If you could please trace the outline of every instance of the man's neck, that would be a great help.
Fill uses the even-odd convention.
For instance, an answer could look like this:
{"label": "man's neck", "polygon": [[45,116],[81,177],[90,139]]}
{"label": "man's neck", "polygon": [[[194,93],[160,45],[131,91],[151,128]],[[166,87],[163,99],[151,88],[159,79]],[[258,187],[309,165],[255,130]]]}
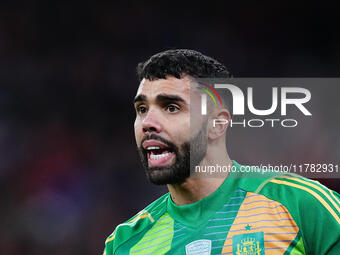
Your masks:
{"label": "man's neck", "polygon": [[[181,184],[167,184],[172,199],[175,204],[180,205],[184,205],[193,203],[198,201],[208,196],[218,189],[221,185],[224,182],[225,178],[213,178],[205,177],[197,178],[189,177],[186,181]],[[217,162],[205,157],[200,164],[202,166],[216,165]],[[227,155],[223,160],[218,162],[221,165],[228,166],[229,170],[233,164]],[[214,164],[211,163],[214,162]]]}

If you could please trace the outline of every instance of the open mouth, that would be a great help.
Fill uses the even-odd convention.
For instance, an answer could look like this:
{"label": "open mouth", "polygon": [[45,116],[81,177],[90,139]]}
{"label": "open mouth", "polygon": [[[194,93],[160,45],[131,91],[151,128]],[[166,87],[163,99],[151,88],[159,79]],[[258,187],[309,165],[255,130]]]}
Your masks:
{"label": "open mouth", "polygon": [[175,157],[175,154],[173,150],[165,145],[161,143],[153,141],[147,141],[144,147],[147,153],[148,163],[149,167],[165,166],[166,165],[170,164]]}

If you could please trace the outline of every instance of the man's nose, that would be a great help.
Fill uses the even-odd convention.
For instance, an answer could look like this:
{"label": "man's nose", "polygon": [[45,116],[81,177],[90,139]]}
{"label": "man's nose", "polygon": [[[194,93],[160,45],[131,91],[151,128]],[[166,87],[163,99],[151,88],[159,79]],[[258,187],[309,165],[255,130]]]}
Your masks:
{"label": "man's nose", "polygon": [[143,122],[142,126],[143,130],[144,133],[149,132],[153,132],[160,133],[162,128],[159,117],[156,111],[150,109],[144,119]]}

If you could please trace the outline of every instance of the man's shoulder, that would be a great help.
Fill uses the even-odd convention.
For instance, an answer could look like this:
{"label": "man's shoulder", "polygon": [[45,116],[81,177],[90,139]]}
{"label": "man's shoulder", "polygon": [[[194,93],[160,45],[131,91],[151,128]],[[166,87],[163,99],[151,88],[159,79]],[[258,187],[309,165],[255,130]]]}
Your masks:
{"label": "man's shoulder", "polygon": [[[251,185],[251,180],[248,184],[249,191],[262,195],[270,199],[278,202],[285,206],[295,218],[299,220],[307,216],[313,218],[313,213],[317,212],[323,216],[328,218],[335,223],[340,223],[340,195],[336,192],[323,185],[319,181],[310,179],[296,174],[285,173],[275,175],[265,176],[254,181],[255,185]],[[316,214],[314,218],[318,218]]]}
{"label": "man's shoulder", "polygon": [[[240,187],[246,191],[262,195],[272,200],[279,202],[289,209],[294,214],[308,213],[312,208],[320,210],[318,211],[327,214],[337,222],[340,223],[340,197],[338,193],[328,188],[319,182],[293,173],[279,172],[271,172],[255,171],[247,176],[243,176],[240,181]],[[298,217],[303,217],[300,215],[295,215]]]}
{"label": "man's shoulder", "polygon": [[307,211],[312,208],[321,208],[329,212],[335,218],[338,223],[340,223],[339,212],[340,198],[338,193],[330,189],[319,182],[319,181],[310,179],[305,177],[293,174],[283,174],[270,179],[261,187],[259,187],[258,192],[265,194],[274,198],[280,199],[283,203],[292,204],[302,210],[306,210]]}
{"label": "man's shoulder", "polygon": [[[340,230],[340,198],[339,194],[323,185],[318,181],[296,175],[286,174],[271,179],[262,187],[258,191],[259,194],[263,194],[268,198],[279,202],[286,207],[301,231],[306,248],[309,252],[313,251],[317,254],[337,254],[340,248],[338,243]],[[334,253],[327,253],[331,246]],[[319,240],[324,240],[321,244]]]}
{"label": "man's shoulder", "polygon": [[167,193],[162,196],[154,201],[138,213],[128,220],[118,225],[115,229],[111,235],[109,235],[105,242],[106,247],[106,251],[110,251],[109,254],[113,254],[114,250],[122,244],[129,240],[131,238],[144,230],[151,224],[155,222],[166,210],[166,206],[169,195],[169,193]]}
{"label": "man's shoulder", "polygon": [[[247,176],[243,174],[236,181],[239,187],[246,192],[246,210],[242,207],[242,211],[253,211],[256,207],[265,210],[259,214],[266,215],[274,215],[280,220],[286,220],[291,218],[298,229],[307,253],[316,254],[339,254],[340,246],[339,240],[340,230],[340,195],[319,182],[296,174],[279,172],[277,173],[267,173],[260,171],[255,171],[255,173]],[[273,209],[280,208],[275,212],[265,212],[266,209]],[[257,205],[261,202],[261,206]]]}
{"label": "man's shoulder", "polygon": [[298,202],[305,202],[303,203],[309,202],[313,204],[318,206],[323,205],[328,207],[328,204],[335,208],[339,208],[339,194],[323,185],[319,181],[310,179],[299,175],[286,173],[282,174],[268,178],[259,185],[255,192],[256,193],[266,194],[268,196],[282,200],[286,200],[288,203],[292,201],[295,203]]}

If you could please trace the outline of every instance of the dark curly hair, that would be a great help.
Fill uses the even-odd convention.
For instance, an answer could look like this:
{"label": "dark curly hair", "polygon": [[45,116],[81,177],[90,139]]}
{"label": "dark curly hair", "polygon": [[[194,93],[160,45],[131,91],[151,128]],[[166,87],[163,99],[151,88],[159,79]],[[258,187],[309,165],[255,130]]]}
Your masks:
{"label": "dark curly hair", "polygon": [[[186,74],[196,78],[208,78],[212,79],[225,78],[231,78],[231,75],[225,66],[216,60],[197,51],[186,49],[175,49],[161,52],[154,55],[144,62],[138,64],[137,69],[137,75],[140,82],[143,78],[150,80],[165,79],[167,75],[173,76],[179,79]],[[219,89],[215,89],[221,96],[223,104],[227,109],[231,110],[231,106],[232,98],[230,93],[226,93]]]}
{"label": "dark curly hair", "polygon": [[137,73],[139,81],[140,81],[144,78],[151,80],[166,78],[167,75],[173,76],[179,79],[185,74],[189,75],[195,78],[229,78],[230,75],[226,67],[213,58],[206,56],[199,52],[193,50],[183,49],[175,49],[161,52],[156,54],[151,57],[146,61],[138,64],[137,69]]}

